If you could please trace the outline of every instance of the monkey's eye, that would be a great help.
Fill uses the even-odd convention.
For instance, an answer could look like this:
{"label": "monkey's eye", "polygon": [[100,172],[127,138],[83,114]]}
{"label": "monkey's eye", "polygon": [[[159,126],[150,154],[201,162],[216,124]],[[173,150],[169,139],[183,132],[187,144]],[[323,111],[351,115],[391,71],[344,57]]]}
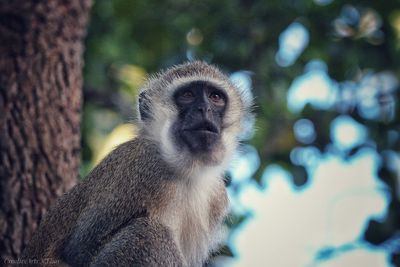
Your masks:
{"label": "monkey's eye", "polygon": [[181,94],[181,98],[182,97],[187,99],[195,97],[194,96],[194,95],[191,91],[185,90],[187,91],[183,91]]}
{"label": "monkey's eye", "polygon": [[186,104],[191,103],[194,101],[195,97],[194,93],[192,91],[188,90],[184,90],[178,93],[177,99],[178,103]]}
{"label": "monkey's eye", "polygon": [[209,96],[210,100],[214,103],[218,105],[223,105],[224,103],[224,98],[222,94],[218,92],[212,92]]}

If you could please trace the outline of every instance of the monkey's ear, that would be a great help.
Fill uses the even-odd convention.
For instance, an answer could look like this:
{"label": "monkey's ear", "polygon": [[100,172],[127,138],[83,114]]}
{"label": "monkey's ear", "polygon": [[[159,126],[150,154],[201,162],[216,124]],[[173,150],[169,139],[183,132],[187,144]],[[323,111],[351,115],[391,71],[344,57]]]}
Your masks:
{"label": "monkey's ear", "polygon": [[148,98],[148,97],[144,91],[140,93],[138,99],[139,110],[140,118],[143,121],[145,121],[151,118],[150,107],[150,101]]}

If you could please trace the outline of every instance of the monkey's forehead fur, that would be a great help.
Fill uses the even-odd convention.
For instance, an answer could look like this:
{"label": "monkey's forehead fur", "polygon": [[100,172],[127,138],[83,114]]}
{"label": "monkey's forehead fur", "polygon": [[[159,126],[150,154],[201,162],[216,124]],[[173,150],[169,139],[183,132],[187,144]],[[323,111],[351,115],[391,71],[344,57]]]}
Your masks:
{"label": "monkey's forehead fur", "polygon": [[140,93],[145,92],[147,97],[152,99],[153,104],[157,103],[161,105],[165,104],[170,106],[173,95],[176,89],[196,81],[204,81],[226,92],[228,96],[228,101],[227,114],[229,114],[227,120],[241,120],[251,115],[251,110],[253,103],[251,93],[242,90],[231,82],[229,78],[216,67],[208,64],[202,61],[195,61],[174,66],[164,71],[155,74],[150,77],[140,91]]}

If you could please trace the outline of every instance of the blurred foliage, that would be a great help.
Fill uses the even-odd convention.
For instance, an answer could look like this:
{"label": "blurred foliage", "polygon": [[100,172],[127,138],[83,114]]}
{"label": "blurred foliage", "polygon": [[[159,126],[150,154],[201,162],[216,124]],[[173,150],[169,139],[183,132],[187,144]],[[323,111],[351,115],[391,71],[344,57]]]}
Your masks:
{"label": "blurred foliage", "polygon": [[[340,83],[339,92],[345,82],[359,83],[368,72],[376,73],[389,70],[396,77],[400,77],[400,3],[394,0],[380,1],[321,1],[280,0],[276,1],[226,0],[207,0],[199,1],[177,0],[156,1],[148,0],[96,0],[94,4],[86,43],[83,123],[82,152],[82,176],[86,175],[98,158],[105,139],[114,128],[135,118],[135,99],[138,89],[148,74],[189,59],[201,59],[217,64],[226,72],[245,70],[251,73],[257,115],[255,136],[248,142],[256,147],[261,159],[261,166],[254,176],[254,180],[259,180],[264,168],[271,163],[278,163],[293,173],[294,183],[300,186],[308,180],[304,167],[291,164],[290,153],[295,146],[303,146],[294,136],[292,126],[300,118],[307,118],[314,123],[317,136],[311,144],[323,152],[331,141],[329,133],[330,123],[338,114],[346,113],[368,128],[370,138],[376,143],[378,153],[388,150],[400,151],[400,138],[389,142],[388,135],[399,132],[400,119],[398,103],[395,102],[394,115],[389,118],[366,118],[360,115],[357,103],[353,108],[317,110],[308,104],[300,114],[289,112],[286,99],[287,91],[294,79],[303,73],[304,66],[313,59],[322,60],[327,66],[329,77]],[[371,221],[365,235],[366,239],[373,244],[379,244],[390,238],[395,232],[400,230],[399,174],[382,164],[379,175],[390,186],[392,199],[388,217],[384,222]],[[279,36],[292,22],[299,22],[309,31],[309,43],[294,64],[284,67],[278,65],[275,58],[279,47]],[[393,255],[393,261],[399,261],[399,255]],[[399,98],[399,89],[394,94],[395,100]],[[237,225],[243,218],[234,220]],[[361,144],[356,150],[369,144]]]}

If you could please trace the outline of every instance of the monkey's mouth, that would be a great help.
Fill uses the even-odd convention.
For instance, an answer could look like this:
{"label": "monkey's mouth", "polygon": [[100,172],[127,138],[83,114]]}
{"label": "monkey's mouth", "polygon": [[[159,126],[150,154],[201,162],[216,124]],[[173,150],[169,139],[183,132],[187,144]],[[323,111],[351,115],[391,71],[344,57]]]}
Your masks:
{"label": "monkey's mouth", "polygon": [[220,141],[220,131],[215,124],[208,120],[202,120],[192,124],[182,129],[181,136],[183,142],[188,146],[192,153],[196,154],[199,153],[204,153],[202,152],[208,153],[214,149],[216,144]]}
{"label": "monkey's mouth", "polygon": [[219,130],[218,129],[212,122],[208,121],[205,121],[198,123],[186,129],[183,130],[187,131],[203,133],[219,134]]}

